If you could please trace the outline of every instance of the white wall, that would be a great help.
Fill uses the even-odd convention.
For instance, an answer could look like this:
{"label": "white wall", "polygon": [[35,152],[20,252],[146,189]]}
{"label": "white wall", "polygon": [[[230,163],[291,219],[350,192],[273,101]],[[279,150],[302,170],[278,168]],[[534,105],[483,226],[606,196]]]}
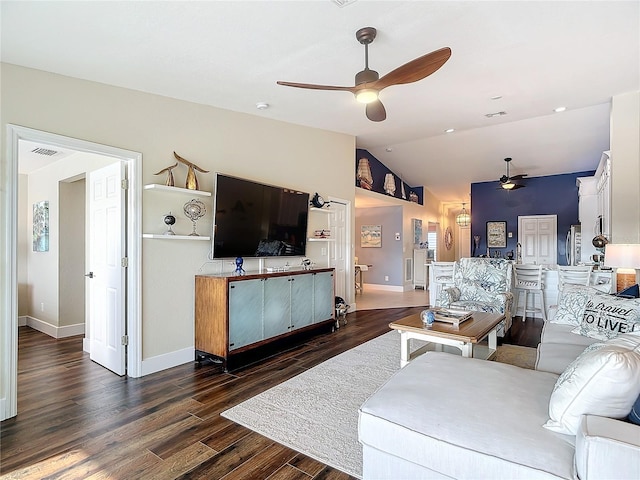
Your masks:
{"label": "white wall", "polygon": [[640,187],[640,91],[614,96],[612,102],[610,133],[611,139],[611,221],[612,243],[640,243]]}
{"label": "white wall", "polygon": [[[277,185],[292,187],[312,193],[318,190],[325,198],[332,196],[354,202],[353,167],[356,140],[352,136],[279,122],[265,118],[269,111],[254,116],[62,76],[2,63],[1,107],[2,135],[6,136],[6,124],[10,123],[143,153],[142,175],[144,183],[164,183],[164,177],[153,174],[174,162],[173,151],[213,173],[198,175],[201,189],[212,191],[214,171]],[[195,273],[220,270],[221,264],[208,264],[209,242],[191,242],[144,240],[142,255],[142,360],[192,348],[194,344],[193,315]],[[145,190],[143,198],[143,232],[158,232],[162,227],[162,217],[169,210],[180,213],[186,198]],[[198,227],[204,232],[211,227],[211,210]],[[174,169],[177,184],[184,183],[186,169]],[[188,226],[183,216],[175,228]],[[320,253],[312,250],[308,251],[311,258]]]}

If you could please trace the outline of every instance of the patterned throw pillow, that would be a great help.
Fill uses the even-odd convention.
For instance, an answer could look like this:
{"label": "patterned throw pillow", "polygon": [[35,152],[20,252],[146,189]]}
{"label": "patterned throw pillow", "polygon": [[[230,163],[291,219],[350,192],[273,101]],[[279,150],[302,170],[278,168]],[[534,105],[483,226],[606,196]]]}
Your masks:
{"label": "patterned throw pillow", "polygon": [[571,363],[557,380],[549,402],[549,419],[543,426],[548,429],[562,434],[575,435],[579,427],[582,415],[588,414],[614,418],[623,418],[627,416],[640,392],[640,335],[626,334],[605,342],[593,344],[587,347],[584,352]]}
{"label": "patterned throw pillow", "polygon": [[625,333],[640,332],[640,299],[630,299],[602,294],[591,295],[585,307],[581,322],[572,332],[595,339],[604,340],[610,339]]}
{"label": "patterned throw pillow", "polygon": [[582,321],[585,308],[589,299],[597,290],[591,287],[580,285],[574,285],[570,284],[565,286],[560,295],[560,300],[556,314],[550,322],[552,323],[578,326]]}

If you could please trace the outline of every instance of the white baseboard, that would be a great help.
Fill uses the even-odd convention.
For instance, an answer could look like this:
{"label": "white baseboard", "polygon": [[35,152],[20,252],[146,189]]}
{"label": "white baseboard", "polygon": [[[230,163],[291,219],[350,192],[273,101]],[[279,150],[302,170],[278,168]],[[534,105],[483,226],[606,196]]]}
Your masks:
{"label": "white baseboard", "polygon": [[18,326],[27,326],[27,316],[19,316],[18,319]]}
{"label": "white baseboard", "polygon": [[195,347],[190,347],[184,349],[168,353],[142,360],[141,371],[141,377],[187,363],[195,361]]}
{"label": "white baseboard", "polygon": [[[73,336],[82,335],[85,333],[85,323],[59,327],[46,322],[31,316],[25,316],[25,325],[57,339]],[[19,326],[20,324],[20,318],[19,320]]]}
{"label": "white baseboard", "polygon": [[369,284],[365,283],[364,286],[364,290],[375,290],[382,291],[399,292],[403,292],[405,291],[404,286],[389,285],[373,284]]}
{"label": "white baseboard", "polygon": [[6,407],[6,399],[7,398],[4,397],[0,398],[0,421],[3,421],[7,419],[6,414],[5,405]]}
{"label": "white baseboard", "polygon": [[84,339],[83,337],[83,351],[87,353],[90,353],[91,349],[90,348],[90,343],[91,343],[89,338],[85,337]]}

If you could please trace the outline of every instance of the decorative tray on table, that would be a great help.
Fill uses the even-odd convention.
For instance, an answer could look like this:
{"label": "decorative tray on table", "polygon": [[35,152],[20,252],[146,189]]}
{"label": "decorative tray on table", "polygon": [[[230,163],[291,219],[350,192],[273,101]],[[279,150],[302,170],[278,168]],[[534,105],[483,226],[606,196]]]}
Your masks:
{"label": "decorative tray on table", "polygon": [[472,311],[438,308],[434,309],[435,319],[437,321],[443,322],[450,323],[457,326],[467,320],[472,319]]}

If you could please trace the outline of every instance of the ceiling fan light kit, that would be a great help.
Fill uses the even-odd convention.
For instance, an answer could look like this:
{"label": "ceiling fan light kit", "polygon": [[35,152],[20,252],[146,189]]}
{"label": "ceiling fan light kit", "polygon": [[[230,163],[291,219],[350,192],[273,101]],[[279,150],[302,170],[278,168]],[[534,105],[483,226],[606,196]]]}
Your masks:
{"label": "ceiling fan light kit", "polygon": [[347,91],[355,95],[357,101],[366,105],[365,113],[369,120],[379,122],[386,119],[386,111],[379,97],[380,91],[389,86],[412,83],[423,79],[437,71],[452,56],[450,47],[444,47],[410,61],[390,72],[381,78],[377,71],[369,69],[368,62],[368,46],[376,38],[377,30],[373,27],[363,27],[356,32],[356,38],[365,48],[365,68],[355,75],[355,83],[353,87],[323,85],[276,81],[280,85],[298,88],[322,90]]}

